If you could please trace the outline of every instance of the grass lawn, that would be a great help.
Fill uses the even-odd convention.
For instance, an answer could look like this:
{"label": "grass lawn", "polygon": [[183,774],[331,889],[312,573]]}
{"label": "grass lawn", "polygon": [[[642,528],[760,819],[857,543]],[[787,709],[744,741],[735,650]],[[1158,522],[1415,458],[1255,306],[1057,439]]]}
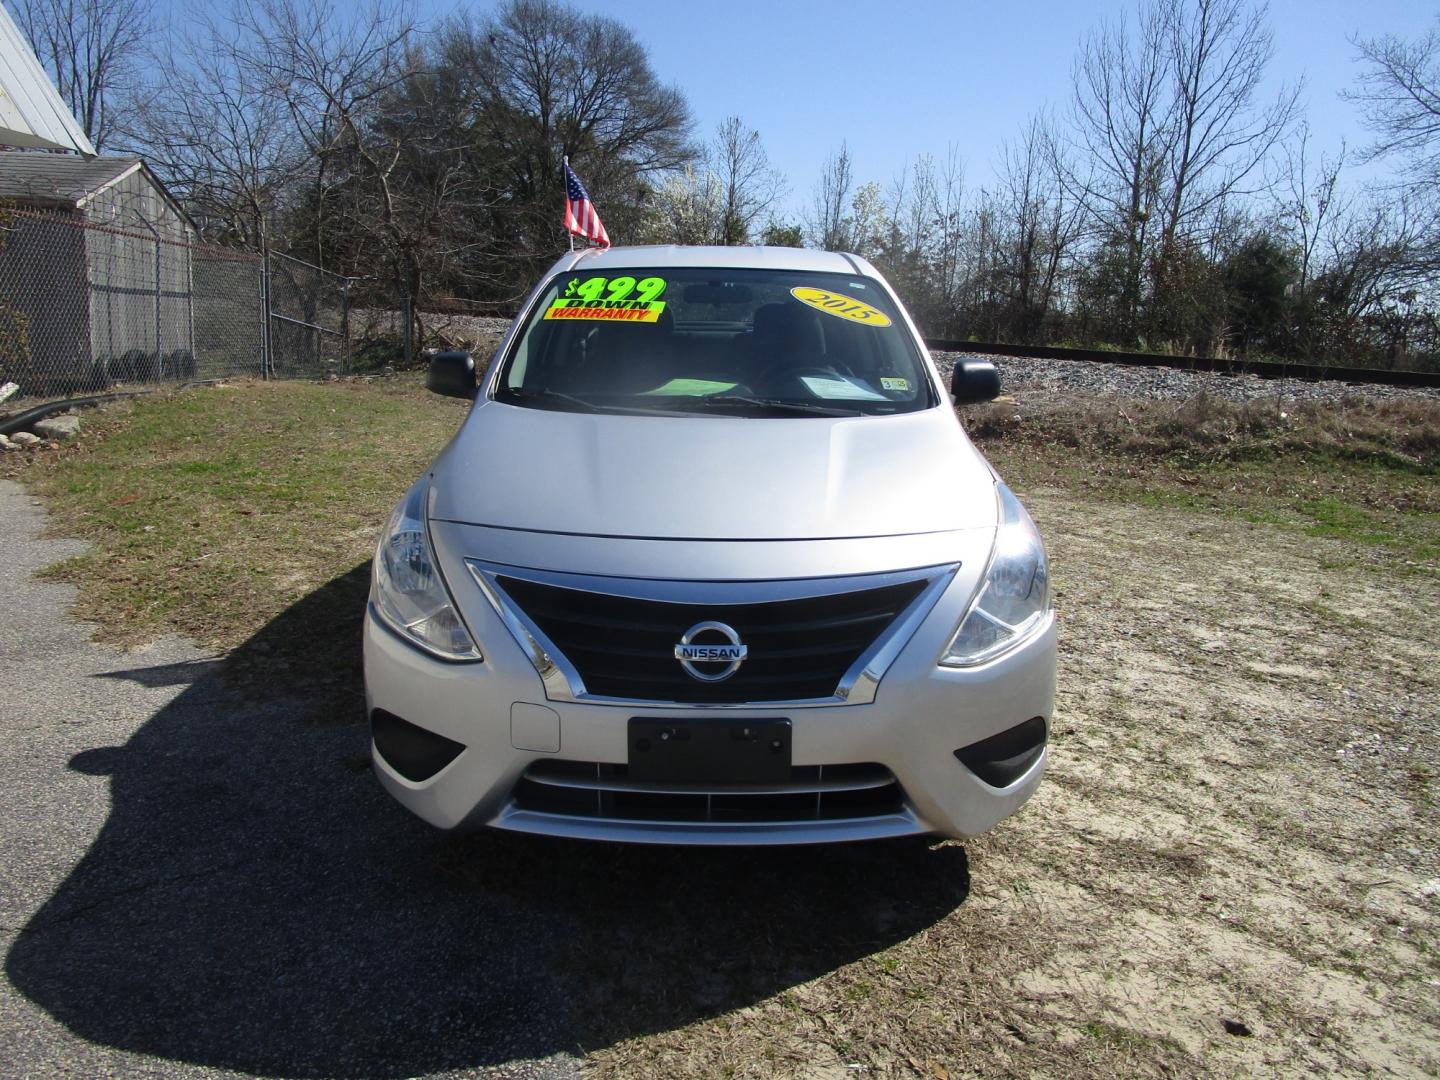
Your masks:
{"label": "grass lawn", "polygon": [[284,610],[332,580],[343,577],[344,587],[326,591],[326,603],[315,608],[314,651],[304,657],[278,658],[308,680],[355,684],[358,623],[368,581],[366,568],[385,514],[459,426],[468,405],[427,392],[416,375],[381,381],[319,384],[304,382],[247,382],[148,396],[86,412],[83,440],[58,451],[34,451],[26,462],[3,461],[46,505],[55,534],[91,540],[91,551],[51,567],[50,576],[80,585],[78,615],[99,625],[101,638],[130,646],[169,632],[180,632],[220,651],[237,649]]}
{"label": "grass lawn", "polygon": [[1278,406],[1271,402],[1234,403],[1198,398],[1185,402],[1104,402],[1047,398],[1034,403],[984,405],[967,419],[967,428],[1012,486],[1058,486],[1092,500],[1215,513],[1306,535],[1348,541],[1349,548],[1332,553],[1342,563],[1399,575],[1440,574],[1440,400],[1356,401],[1336,406],[1313,404]]}

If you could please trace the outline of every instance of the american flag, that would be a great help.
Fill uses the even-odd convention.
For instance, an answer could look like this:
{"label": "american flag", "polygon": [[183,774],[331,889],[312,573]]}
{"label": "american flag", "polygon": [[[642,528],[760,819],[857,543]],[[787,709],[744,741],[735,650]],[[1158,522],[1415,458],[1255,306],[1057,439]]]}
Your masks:
{"label": "american flag", "polygon": [[564,222],[565,229],[570,233],[584,237],[605,247],[610,245],[609,237],[583,185],[566,161],[564,167],[567,189],[567,201]]}

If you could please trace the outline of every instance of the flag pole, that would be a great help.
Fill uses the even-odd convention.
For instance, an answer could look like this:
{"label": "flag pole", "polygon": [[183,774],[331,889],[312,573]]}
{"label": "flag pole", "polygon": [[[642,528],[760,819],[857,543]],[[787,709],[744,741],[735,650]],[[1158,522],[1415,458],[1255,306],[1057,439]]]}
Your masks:
{"label": "flag pole", "polygon": [[[566,197],[568,202],[568,155],[562,155],[562,181],[567,188]],[[574,248],[574,234],[567,227],[567,236],[569,243],[569,249],[573,254]]]}

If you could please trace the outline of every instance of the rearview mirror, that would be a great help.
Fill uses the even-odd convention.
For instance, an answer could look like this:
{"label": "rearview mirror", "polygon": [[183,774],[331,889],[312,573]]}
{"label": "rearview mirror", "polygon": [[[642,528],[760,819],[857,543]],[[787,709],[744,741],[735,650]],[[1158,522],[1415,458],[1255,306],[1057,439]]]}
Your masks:
{"label": "rearview mirror", "polygon": [[727,282],[693,283],[684,289],[683,296],[685,304],[698,305],[702,304],[720,306],[724,305],[749,303],[752,298],[752,290],[748,285]]}
{"label": "rearview mirror", "polygon": [[1001,388],[999,374],[993,363],[981,360],[964,360],[956,363],[952,378],[951,391],[955,404],[960,405],[991,401],[999,396]]}
{"label": "rearview mirror", "polygon": [[438,353],[433,356],[428,367],[426,382],[428,389],[442,395],[468,399],[473,398],[476,389],[475,366],[471,353],[464,351]]}

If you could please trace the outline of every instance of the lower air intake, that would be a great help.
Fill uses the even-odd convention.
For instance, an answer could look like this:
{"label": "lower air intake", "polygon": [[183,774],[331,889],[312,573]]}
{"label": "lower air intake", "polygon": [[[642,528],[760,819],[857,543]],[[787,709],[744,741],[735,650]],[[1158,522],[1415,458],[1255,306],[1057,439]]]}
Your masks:
{"label": "lower air intake", "polygon": [[895,815],[903,810],[903,792],[891,772],[877,763],[793,767],[787,782],[771,786],[731,786],[707,788],[632,781],[625,765],[547,760],[533,764],[523,775],[513,794],[517,809],[590,819],[672,822],[759,823],[849,820]]}
{"label": "lower air intake", "polygon": [[408,780],[417,783],[430,779],[453,761],[466,747],[462,744],[409,722],[384,710],[376,709],[371,712],[372,736],[376,752],[398,773]]}
{"label": "lower air intake", "polygon": [[956,758],[983,781],[993,787],[1002,788],[1014,783],[1038,761],[1046,746],[1047,726],[1044,717],[1035,717],[988,738],[954,751]]}

